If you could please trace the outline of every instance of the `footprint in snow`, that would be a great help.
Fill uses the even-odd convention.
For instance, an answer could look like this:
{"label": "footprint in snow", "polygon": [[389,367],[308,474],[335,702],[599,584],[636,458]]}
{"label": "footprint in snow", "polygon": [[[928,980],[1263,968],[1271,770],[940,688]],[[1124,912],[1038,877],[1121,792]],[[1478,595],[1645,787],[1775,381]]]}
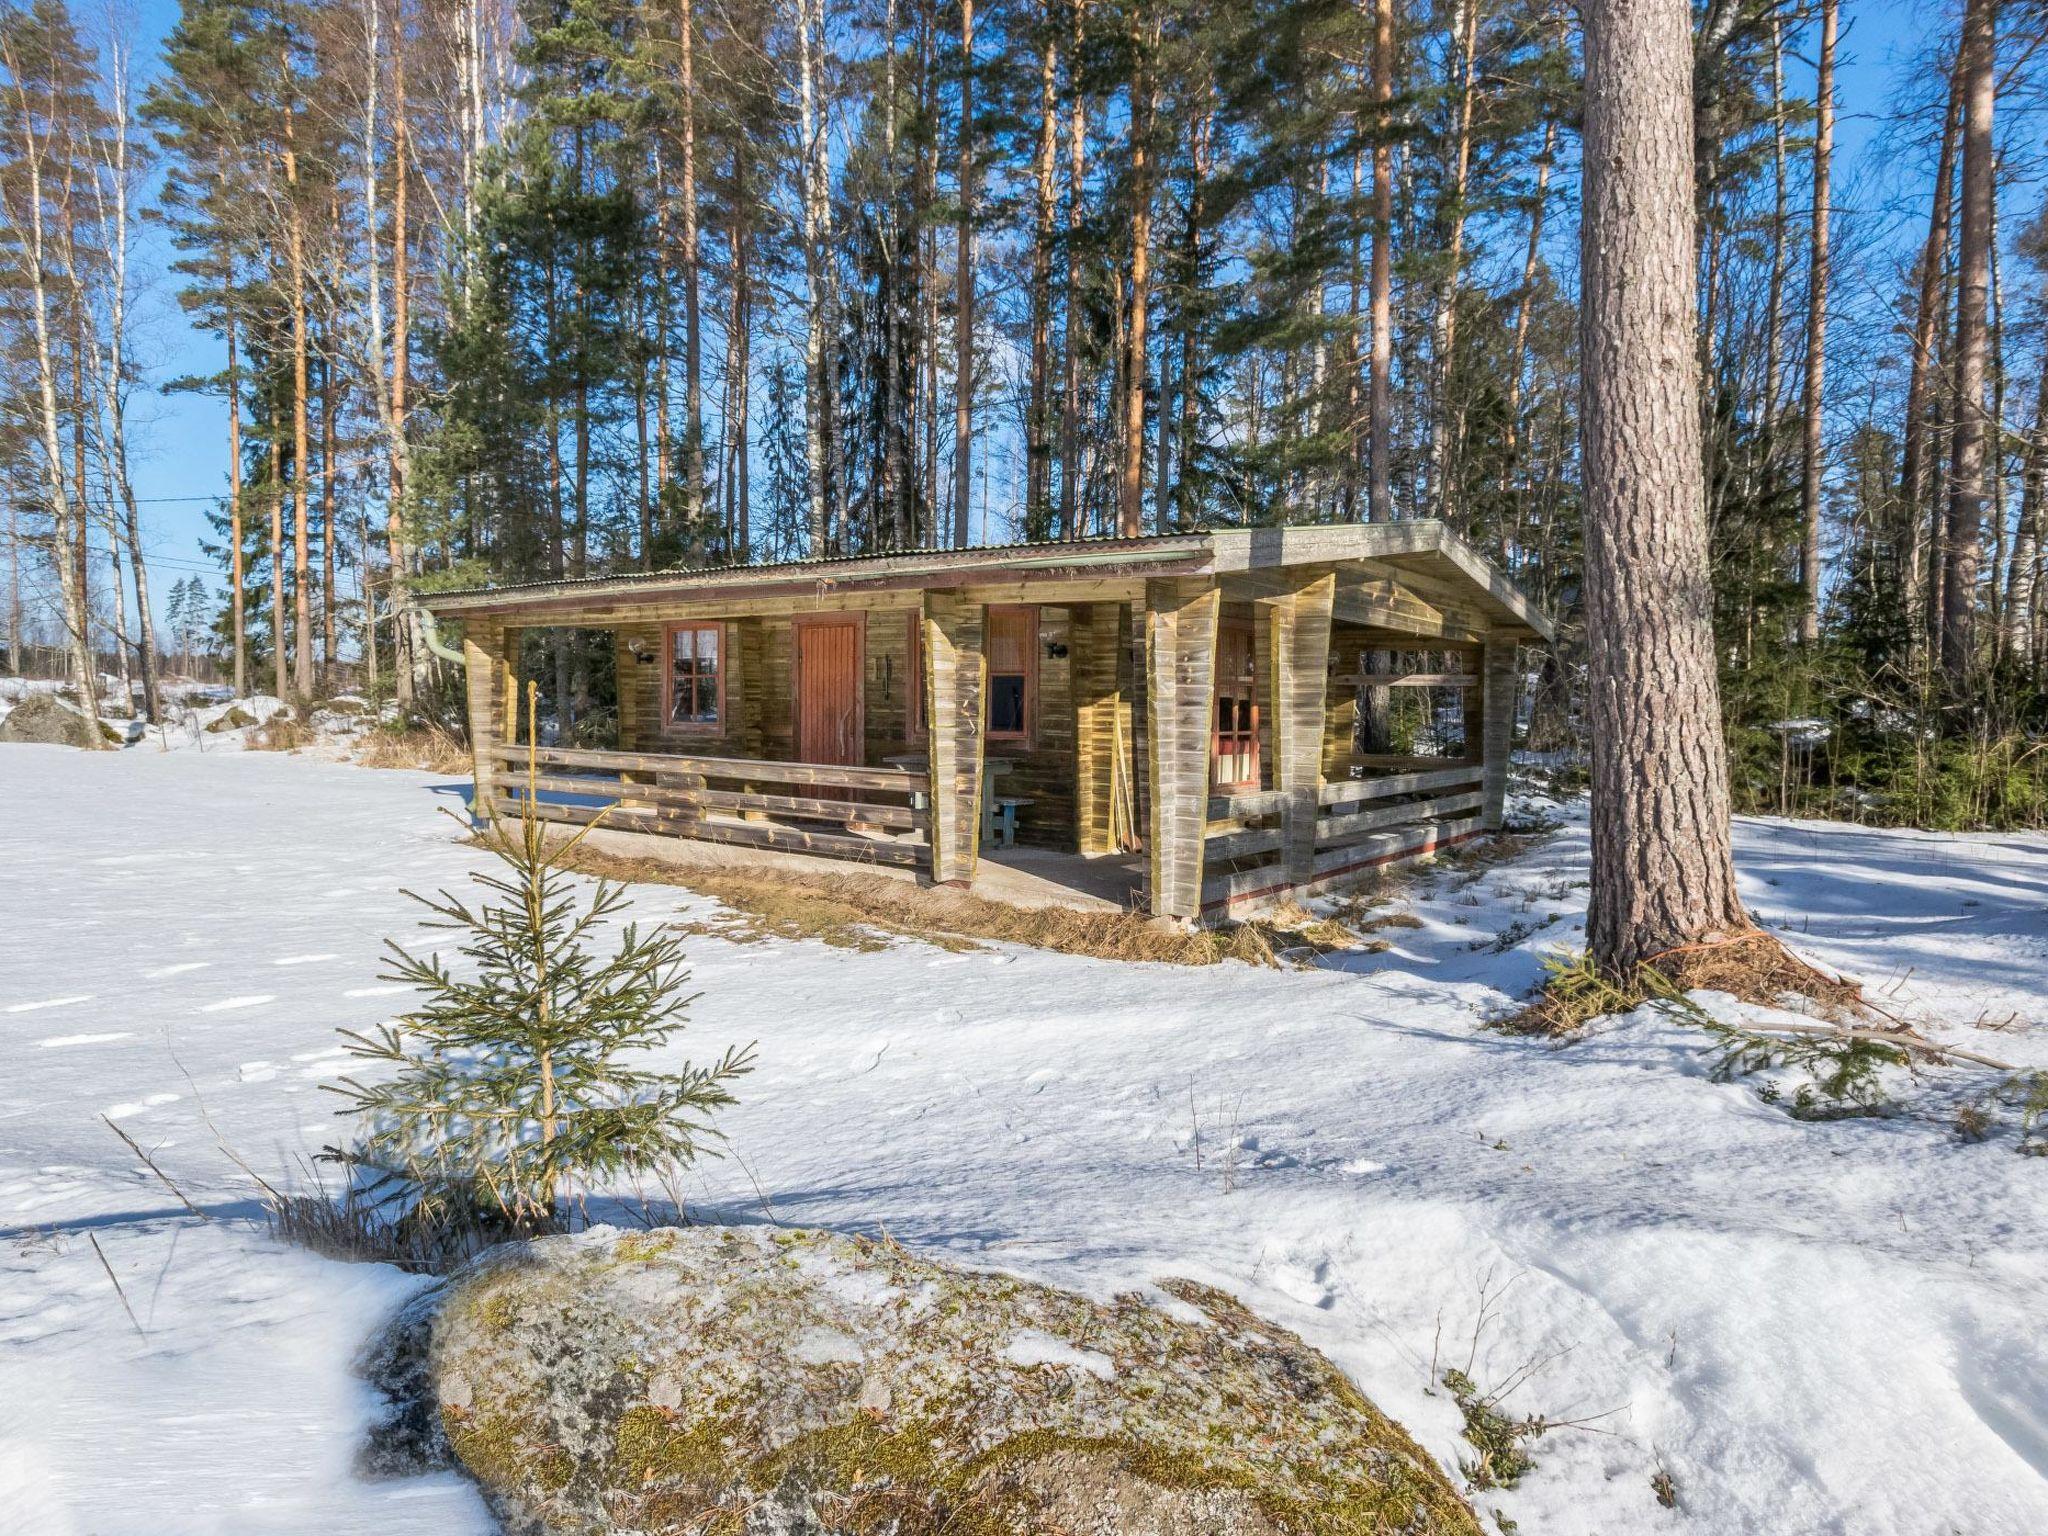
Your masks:
{"label": "footprint in snow", "polygon": [[199,1011],[209,1013],[242,1009],[268,1003],[275,1000],[275,994],[252,994],[227,998],[203,1006]]}
{"label": "footprint in snow", "polygon": [[1316,1262],[1313,1271],[1291,1264],[1281,1263],[1271,1271],[1274,1288],[1301,1304],[1319,1309],[1328,1309],[1334,1304],[1335,1293],[1325,1282],[1328,1272],[1328,1264],[1326,1260]]}
{"label": "footprint in snow", "polygon": [[17,1003],[8,1006],[4,1011],[9,1014],[17,1014],[73,1005],[91,1000],[93,994],[77,994],[54,998]]}
{"label": "footprint in snow", "polygon": [[161,1093],[148,1096],[140,1102],[124,1103],[109,1107],[103,1113],[108,1120],[121,1120],[145,1113],[151,1110],[179,1100],[180,1096],[172,1093]]}
{"label": "footprint in snow", "polygon": [[44,1038],[37,1044],[43,1048],[54,1048],[104,1043],[133,1038],[132,1032],[88,1033]]}
{"label": "footprint in snow", "polygon": [[279,1070],[276,1065],[267,1061],[254,1061],[241,1064],[238,1069],[239,1080],[246,1083],[258,1083],[276,1079]]}

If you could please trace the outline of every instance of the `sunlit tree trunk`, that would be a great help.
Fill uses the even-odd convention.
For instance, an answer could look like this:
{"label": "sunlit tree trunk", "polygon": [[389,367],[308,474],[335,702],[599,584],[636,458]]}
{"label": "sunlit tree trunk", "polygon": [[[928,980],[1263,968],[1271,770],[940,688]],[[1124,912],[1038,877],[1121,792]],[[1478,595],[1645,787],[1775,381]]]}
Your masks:
{"label": "sunlit tree trunk", "polygon": [[1834,118],[1834,70],[1838,13],[1837,0],[1822,0],[1813,156],[1811,236],[1803,409],[1802,538],[1800,568],[1803,600],[1799,626],[1801,642],[1812,646],[1819,638],[1822,567],[1821,552],[1825,357],[1829,274],[1829,206]]}
{"label": "sunlit tree trunk", "polygon": [[960,0],[960,83],[958,141],[954,362],[955,406],[954,442],[953,547],[964,548],[971,544],[972,406],[974,367],[975,259],[974,225],[976,189],[975,133],[973,90],[975,71],[975,29],[973,0]]}
{"label": "sunlit tree trunk", "polygon": [[1592,883],[1587,933],[1593,958],[1604,967],[1625,972],[1675,946],[1747,926],[1736,892],[1730,847],[1728,788],[1715,662],[1698,402],[1691,15],[1686,0],[1589,0],[1585,7],[1585,101],[1580,352],[1585,496],[1585,628],[1589,657],[1587,736],[1592,750]]}
{"label": "sunlit tree trunk", "polygon": [[1061,518],[1063,535],[1072,540],[1085,532],[1081,485],[1082,239],[1086,217],[1087,107],[1082,70],[1086,0],[1072,0],[1067,70],[1069,98],[1067,127],[1068,169],[1062,351],[1063,369],[1060,439]]}
{"label": "sunlit tree trunk", "polygon": [[1145,0],[1132,24],[1133,70],[1130,89],[1129,240],[1128,304],[1123,337],[1123,375],[1118,510],[1118,531],[1122,537],[1135,537],[1143,533],[1144,467],[1144,436],[1153,187],[1152,146],[1157,85],[1156,75],[1160,22],[1156,4]]}
{"label": "sunlit tree trunk", "polygon": [[[1946,307],[1946,264],[1954,212],[1954,174],[1962,111],[1961,54],[1951,75],[1927,233],[1918,267],[1918,287],[1904,412],[1900,496],[1903,533],[1902,586],[1917,652],[1924,637],[1938,643],[1940,573],[1931,560],[1926,515],[1931,503],[1930,405],[1940,373],[1937,340]],[[1934,624],[1920,617],[1923,613],[1933,616]]]}
{"label": "sunlit tree trunk", "polygon": [[1992,126],[1996,87],[1995,0],[1967,0],[1962,26],[1963,124],[1955,348],[1955,421],[1946,535],[1944,594],[1941,633],[1941,668],[1951,692],[1962,692],[1975,665],[1977,590],[1986,500],[1986,383],[1995,160]]}

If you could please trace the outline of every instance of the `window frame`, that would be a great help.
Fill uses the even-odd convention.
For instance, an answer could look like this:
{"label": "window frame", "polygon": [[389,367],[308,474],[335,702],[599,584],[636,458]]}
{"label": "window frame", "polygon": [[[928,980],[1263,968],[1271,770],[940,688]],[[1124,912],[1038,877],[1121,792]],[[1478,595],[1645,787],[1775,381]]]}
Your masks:
{"label": "window frame", "polygon": [[[1241,793],[1258,790],[1264,776],[1261,710],[1259,706],[1259,671],[1260,649],[1257,625],[1250,620],[1219,619],[1215,668],[1209,711],[1211,793]],[[1226,695],[1224,669],[1225,638],[1242,640],[1250,674],[1246,692],[1241,696],[1233,685],[1227,696],[1244,698],[1249,703],[1249,727],[1225,732],[1218,727],[1217,706]],[[1226,758],[1234,758],[1250,769],[1249,775],[1226,779],[1223,772]],[[1244,743],[1244,752],[1224,753],[1225,737]],[[1234,685],[1239,679],[1227,680]]]}
{"label": "window frame", "polygon": [[[664,732],[698,735],[721,735],[725,734],[727,715],[727,681],[730,664],[729,627],[725,620],[682,620],[664,623],[662,643],[662,718]],[[675,667],[674,636],[683,631],[702,632],[708,630],[717,632],[718,662],[716,681],[716,717],[714,721],[678,720],[674,714],[674,689]]]}
{"label": "window frame", "polygon": [[989,605],[985,613],[984,654],[991,660],[987,672],[987,696],[992,699],[996,676],[1016,676],[1015,672],[998,674],[992,666],[993,635],[998,616],[1022,618],[1025,626],[1022,714],[1022,727],[1017,730],[998,730],[991,724],[986,727],[986,739],[991,742],[1012,743],[1027,751],[1034,746],[1037,715],[1040,627],[1039,606],[1026,604]]}
{"label": "window frame", "polygon": [[907,611],[908,655],[908,695],[906,699],[906,744],[928,735],[927,710],[925,696],[925,680],[926,660],[923,610],[919,608]]}

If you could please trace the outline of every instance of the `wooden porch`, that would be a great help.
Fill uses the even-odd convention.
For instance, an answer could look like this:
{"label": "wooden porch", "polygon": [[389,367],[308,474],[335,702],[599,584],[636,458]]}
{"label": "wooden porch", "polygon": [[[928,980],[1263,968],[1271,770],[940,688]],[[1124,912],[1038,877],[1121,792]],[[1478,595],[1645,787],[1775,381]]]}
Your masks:
{"label": "wooden porch", "polygon": [[[873,557],[440,595],[429,606],[463,626],[480,813],[497,817],[528,806],[544,819],[663,838],[732,852],[845,860],[949,885],[1057,889],[1063,872],[1078,903],[1120,892],[1156,915],[1185,922],[1220,919],[1499,828],[1522,641],[1548,636],[1547,621],[1437,524],[1269,530]],[[606,630],[616,643],[620,749],[541,746],[529,798],[526,749],[503,739],[500,703],[523,629],[567,625]],[[1466,701],[1462,757],[1366,757],[1352,725],[1360,689],[1421,687]],[[989,796],[1014,797],[1030,859],[997,858],[983,844]]]}

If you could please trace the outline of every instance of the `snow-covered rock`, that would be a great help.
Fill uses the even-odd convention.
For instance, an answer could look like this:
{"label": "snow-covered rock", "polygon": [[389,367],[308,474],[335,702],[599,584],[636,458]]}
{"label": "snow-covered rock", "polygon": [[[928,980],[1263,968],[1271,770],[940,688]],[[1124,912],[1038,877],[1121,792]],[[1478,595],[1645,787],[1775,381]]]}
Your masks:
{"label": "snow-covered rock", "polygon": [[198,712],[198,722],[205,731],[216,734],[267,725],[276,717],[290,718],[290,707],[275,696],[258,694],[209,707]]}
{"label": "snow-covered rock", "polygon": [[52,693],[38,692],[29,695],[10,709],[0,723],[0,742],[63,745],[92,750],[104,744],[103,736],[97,732],[83,710]]}
{"label": "snow-covered rock", "polygon": [[497,1250],[452,1282],[431,1325],[431,1347],[380,1351],[400,1393],[428,1391],[449,1444],[512,1529],[553,1535],[657,1530],[892,1533],[1114,1531],[1124,1536],[1347,1536],[1389,1531],[1476,1534],[1480,1528],[1432,1460],[1322,1356],[1220,1292],[1186,1281],[1167,1282],[1178,1316],[1131,1295],[1106,1305],[1044,1285],[919,1259],[897,1244],[759,1226],[589,1232]]}

